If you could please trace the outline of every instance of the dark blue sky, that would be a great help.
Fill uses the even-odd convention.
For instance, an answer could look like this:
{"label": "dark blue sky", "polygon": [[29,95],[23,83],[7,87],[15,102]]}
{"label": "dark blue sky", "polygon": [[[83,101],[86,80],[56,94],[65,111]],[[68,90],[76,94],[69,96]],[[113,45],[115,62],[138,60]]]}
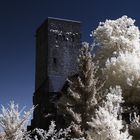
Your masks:
{"label": "dark blue sky", "polygon": [[115,19],[120,17],[123,15],[127,15],[137,20],[135,24],[140,25],[140,0],[0,0],[0,104],[7,104],[10,100],[14,100],[22,106],[26,104],[29,108],[32,104],[32,96],[34,91],[35,59],[35,32],[38,26],[48,17],[54,17],[70,19],[82,21],[83,40],[91,42],[92,40],[89,36],[91,30],[95,29],[97,26],[99,21],[103,21],[106,19]]}

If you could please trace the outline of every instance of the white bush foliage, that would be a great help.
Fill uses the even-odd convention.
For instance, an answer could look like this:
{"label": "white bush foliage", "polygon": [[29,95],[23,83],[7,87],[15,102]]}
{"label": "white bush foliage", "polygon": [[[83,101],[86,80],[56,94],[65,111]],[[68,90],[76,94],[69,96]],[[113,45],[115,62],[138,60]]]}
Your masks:
{"label": "white bush foliage", "polygon": [[0,114],[0,126],[1,130],[0,135],[1,135],[0,140],[22,140],[27,133],[26,128],[27,130],[27,124],[31,116],[33,109],[33,108],[28,112],[24,112],[24,114],[25,115],[21,116],[22,110],[20,112],[19,109],[18,105],[15,105],[14,102],[10,102],[9,108],[4,108],[6,107],[2,106],[2,114]]}
{"label": "white bush foliage", "polygon": [[96,110],[95,115],[96,115],[95,118],[92,118],[92,122],[88,122],[88,123],[91,127],[91,128],[95,130],[95,132],[90,135],[93,135],[94,140],[131,140],[132,138],[129,134],[127,128],[126,129],[123,133],[122,129],[124,128],[123,122],[120,118],[119,120],[118,114],[120,114],[121,108],[120,104],[123,103],[122,97],[122,93],[120,87],[118,86],[115,87],[117,88],[110,88],[109,93],[108,93],[106,98],[106,102],[104,102],[102,106],[99,106],[99,109]]}
{"label": "white bush foliage", "polygon": [[129,96],[133,96],[133,99],[131,99],[131,103],[132,102],[137,99],[137,101],[140,101],[140,98],[138,93],[140,89],[140,59],[140,32],[138,28],[134,24],[135,20],[131,19],[126,16],[122,16],[122,17],[116,20],[107,20],[104,22],[100,23],[96,30],[92,33],[95,39],[96,44],[100,47],[99,51],[97,52],[96,59],[99,61],[100,67],[103,71],[103,73],[108,79],[106,83],[107,88],[111,86],[120,85],[123,91],[123,96],[129,98],[127,97],[132,98]]}
{"label": "white bush foliage", "polygon": [[[36,132],[39,138],[39,140],[65,140],[69,137],[69,134],[71,130],[70,131],[70,127],[65,129],[60,129],[58,132],[55,127],[57,126],[55,124],[52,120],[50,127],[49,125],[49,129],[50,130],[46,131],[42,129],[37,129],[37,127],[34,131]],[[38,140],[37,137],[37,136],[35,136],[35,140]]]}
{"label": "white bush foliage", "polygon": [[124,53],[120,52],[118,56],[119,57],[112,57],[106,61],[105,65],[106,67],[103,72],[106,74],[107,74],[109,80],[107,81],[108,83],[108,85],[113,85],[113,86],[121,84],[121,85],[123,89],[127,88],[127,86],[136,87],[140,87],[140,82],[139,84],[140,78],[140,56],[134,52],[130,53],[131,52],[126,52]]}
{"label": "white bush foliage", "polygon": [[135,50],[139,50],[140,45],[139,42],[139,29],[134,24],[135,20],[132,19],[127,17],[128,16],[122,16],[121,18],[114,20],[107,20],[104,22],[100,22],[99,26],[98,26],[94,32],[92,32],[92,33],[95,38],[97,44],[98,42],[98,45],[108,49],[113,49],[115,51],[125,50],[130,51]]}
{"label": "white bush foliage", "polygon": [[[19,110],[19,106],[13,102],[10,102],[9,107],[10,108],[5,108],[3,105],[1,110],[2,112],[0,115],[0,140],[39,140],[66,140],[69,136],[70,131],[70,127],[69,127],[65,129],[60,129],[58,132],[55,127],[56,127],[55,123],[52,121],[48,131],[42,130],[44,129],[39,129],[37,128],[31,132],[27,132],[27,126],[28,122],[30,119],[34,108],[31,108],[28,112],[24,112],[22,116],[22,113],[23,109],[21,110]],[[79,139],[70,139],[73,140],[85,140],[81,138]],[[35,131],[37,135],[33,136],[34,134]],[[32,132],[33,134],[33,135],[31,134]]]}
{"label": "white bush foliage", "polygon": [[132,129],[135,128],[140,127],[140,116],[138,114],[137,116],[135,112],[134,115],[134,117],[131,122],[131,125]]}
{"label": "white bush foliage", "polygon": [[138,114],[137,116],[135,112],[133,115],[134,115],[133,119],[131,115],[133,114],[130,114],[130,120],[131,122],[129,126],[131,127],[129,127],[133,134],[134,133],[140,133],[140,117]]}

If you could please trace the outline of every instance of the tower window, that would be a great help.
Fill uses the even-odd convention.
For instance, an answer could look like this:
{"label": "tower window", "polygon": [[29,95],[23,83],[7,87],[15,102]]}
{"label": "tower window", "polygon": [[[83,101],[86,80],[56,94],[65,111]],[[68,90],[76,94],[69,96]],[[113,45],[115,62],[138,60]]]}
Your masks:
{"label": "tower window", "polygon": [[53,63],[56,64],[57,64],[57,59],[55,58],[53,58]]}
{"label": "tower window", "polygon": [[58,70],[58,62],[57,58],[54,57],[53,60],[52,67],[53,71],[57,72]]}

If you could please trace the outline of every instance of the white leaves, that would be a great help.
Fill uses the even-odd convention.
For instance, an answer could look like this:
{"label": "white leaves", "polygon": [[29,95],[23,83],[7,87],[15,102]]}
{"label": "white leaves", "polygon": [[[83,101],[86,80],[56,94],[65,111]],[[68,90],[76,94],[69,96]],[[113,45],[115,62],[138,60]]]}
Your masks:
{"label": "white leaves", "polygon": [[52,121],[51,120],[51,125],[49,127],[48,131],[46,131],[42,129],[37,129],[37,128],[34,130],[37,134],[40,140],[66,140],[69,136],[70,130],[71,132],[70,128],[71,127],[69,127],[65,129],[61,129],[58,131],[56,130],[56,126],[54,122]]}
{"label": "white leaves", "polygon": [[[118,49],[123,50],[127,49],[132,50],[137,48],[138,50],[139,45],[137,45],[139,41],[139,29],[134,24],[135,21],[130,18],[129,18],[126,16],[122,16],[122,17],[116,20],[106,20],[106,21],[99,24],[98,28],[93,32],[92,33],[95,38],[95,41],[101,46],[106,47],[104,48],[108,47],[117,51]],[[121,48],[122,47],[124,48]]]}
{"label": "white leaves", "polygon": [[26,131],[27,124],[30,118],[33,111],[33,107],[29,112],[25,112],[23,116],[21,116],[22,111],[19,111],[19,109],[18,105],[15,105],[14,102],[10,102],[9,108],[4,108],[6,107],[2,106],[2,114],[0,114],[0,126],[2,130],[3,136],[5,139],[6,140],[22,140],[24,136],[25,136],[27,132]]}
{"label": "white leaves", "polygon": [[[130,96],[131,93],[128,92],[127,95],[125,91],[127,89],[133,88],[138,89],[140,86],[140,82],[139,84],[140,78],[140,53],[132,52],[131,53],[127,51],[125,52],[120,52],[117,57],[112,57],[106,61],[105,66],[104,70],[103,68],[103,73],[107,76],[108,80],[107,79],[106,85],[108,88],[111,84],[112,86],[119,85],[120,85],[124,93],[124,96]],[[134,93],[133,96],[135,97],[137,93]]]}
{"label": "white leaves", "polygon": [[134,116],[135,117],[131,118],[131,114],[130,113],[130,118],[131,122],[130,125],[130,129],[139,129],[139,133],[140,131],[140,116],[138,114],[137,116],[135,112],[134,115]]}
{"label": "white leaves", "polygon": [[[115,85],[120,85],[123,91],[123,96],[128,99],[126,100],[129,102],[136,102],[133,100],[137,100],[138,103],[140,101],[139,97],[138,92],[140,89],[140,58],[140,32],[138,28],[134,24],[135,20],[131,19],[126,16],[122,16],[122,17],[115,20],[107,20],[104,22],[100,23],[96,30],[93,33],[93,37],[94,35],[96,45],[99,45],[100,49],[98,51],[95,58],[99,61],[99,65],[102,70],[104,77],[105,75],[108,80],[106,82],[106,88],[108,88],[111,86],[115,87]],[[130,91],[132,92],[133,90],[133,95]]]}
{"label": "white leaves", "polygon": [[79,113],[74,112],[72,109],[73,108],[69,108],[67,107],[66,109],[73,118],[75,122],[79,124],[82,120],[81,119],[81,114]]}
{"label": "white leaves", "polygon": [[94,119],[93,117],[91,122],[87,122],[90,127],[95,129],[95,132],[93,133],[93,137],[97,139],[108,140],[108,139],[113,140],[130,140],[133,139],[129,136],[127,128],[125,132],[121,132],[121,130],[124,128],[122,120],[118,119],[118,115],[120,111],[121,108],[119,104],[123,102],[122,97],[122,95],[121,90],[119,86],[116,86],[116,88],[110,88],[109,94],[108,92],[106,99],[106,102],[96,110],[95,114],[95,118]]}
{"label": "white leaves", "polygon": [[30,135],[30,132],[27,132],[26,127],[27,129],[27,125],[29,118],[30,118],[33,111],[33,108],[31,108],[31,110],[27,112],[23,112],[25,113],[22,115],[21,114],[23,110],[21,111],[19,111],[19,109],[18,105],[15,105],[14,102],[10,102],[9,108],[4,108],[6,107],[2,106],[2,114],[0,114],[0,125],[1,129],[0,134],[0,140],[35,140],[33,139],[38,140],[38,138],[39,136],[41,140],[49,140],[47,139],[56,140],[65,140],[69,137],[70,127],[67,128],[62,130],[61,128],[58,132],[56,129],[56,126],[54,122],[52,121],[50,126],[49,127],[48,131],[46,131],[42,129],[37,129],[37,128],[32,132],[35,132],[39,135],[34,137]]}

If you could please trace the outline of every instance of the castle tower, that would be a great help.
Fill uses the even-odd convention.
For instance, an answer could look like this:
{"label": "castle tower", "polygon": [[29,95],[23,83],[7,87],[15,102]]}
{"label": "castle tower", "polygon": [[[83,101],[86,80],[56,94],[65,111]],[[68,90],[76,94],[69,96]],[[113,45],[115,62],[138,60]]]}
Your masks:
{"label": "castle tower", "polygon": [[54,119],[55,121],[56,111],[53,101],[54,102],[53,98],[58,95],[62,88],[68,76],[69,76],[73,75],[77,73],[77,59],[81,45],[81,28],[80,30],[81,23],[77,21],[53,18],[49,18],[37,29],[36,36],[36,63],[35,84],[35,92],[33,98],[33,104],[38,107],[36,107],[33,115],[33,119],[31,123],[31,127],[33,128],[37,127],[45,129],[47,129],[47,128],[49,124],[49,120]]}

